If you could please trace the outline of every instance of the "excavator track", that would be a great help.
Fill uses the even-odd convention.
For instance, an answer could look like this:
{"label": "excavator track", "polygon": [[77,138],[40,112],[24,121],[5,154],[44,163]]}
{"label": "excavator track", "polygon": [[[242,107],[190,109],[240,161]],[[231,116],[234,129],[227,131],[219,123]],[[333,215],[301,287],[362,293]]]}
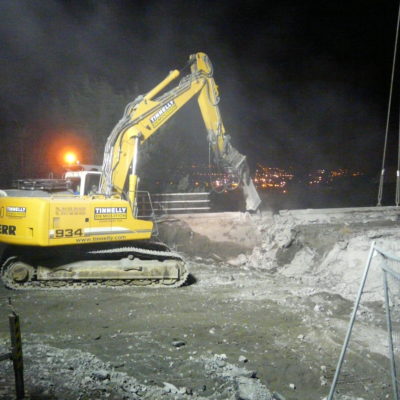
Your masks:
{"label": "excavator track", "polygon": [[[129,279],[109,279],[105,278],[70,279],[64,276],[47,279],[40,279],[39,274],[41,266],[35,267],[26,263],[17,256],[11,257],[4,263],[1,272],[1,278],[6,287],[16,290],[45,290],[78,289],[91,287],[124,288],[144,286],[154,288],[174,288],[182,286],[187,280],[189,273],[183,258],[180,254],[170,251],[164,244],[152,243],[150,248],[142,248],[131,246],[88,250],[83,257],[92,264],[87,267],[98,271],[97,264],[114,263],[122,262],[125,267],[118,266],[119,270],[129,275],[129,271],[149,270],[150,274],[142,279],[136,275]],[[58,266],[52,269],[46,268],[44,276],[47,277],[53,274],[68,272],[81,262]],[[164,276],[151,276],[154,268],[170,270],[174,270],[175,274],[170,275],[164,271]],[[112,257],[111,261],[103,258]],[[172,264],[165,267],[167,263]]]}

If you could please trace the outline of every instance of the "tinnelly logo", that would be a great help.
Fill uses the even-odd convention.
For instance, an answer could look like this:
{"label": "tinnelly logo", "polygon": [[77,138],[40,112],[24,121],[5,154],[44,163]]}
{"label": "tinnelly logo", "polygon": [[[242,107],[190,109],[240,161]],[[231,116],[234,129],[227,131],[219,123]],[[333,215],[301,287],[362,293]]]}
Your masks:
{"label": "tinnelly logo", "polygon": [[11,206],[7,207],[6,208],[6,216],[13,217],[25,217],[26,215],[26,207],[22,207]]}
{"label": "tinnelly logo", "polygon": [[94,218],[98,220],[101,219],[126,219],[127,217],[127,207],[95,207],[94,212]]}
{"label": "tinnelly logo", "polygon": [[173,112],[177,107],[174,101],[172,100],[167,103],[160,109],[151,117],[150,118],[151,124],[152,122],[153,127],[157,127],[159,125],[165,120],[166,120],[168,116],[172,114]]}

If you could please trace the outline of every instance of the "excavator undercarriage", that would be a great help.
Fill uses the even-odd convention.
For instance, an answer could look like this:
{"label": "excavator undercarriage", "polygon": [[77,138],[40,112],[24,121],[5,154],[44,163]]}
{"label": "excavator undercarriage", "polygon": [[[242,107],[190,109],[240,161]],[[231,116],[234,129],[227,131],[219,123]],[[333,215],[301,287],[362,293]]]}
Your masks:
{"label": "excavator undercarriage", "polygon": [[9,247],[5,252],[13,255],[5,259],[1,271],[2,280],[7,287],[14,289],[26,289],[75,288],[91,286],[121,287],[128,286],[175,287],[181,286],[186,282],[188,275],[184,260],[180,255],[169,250],[164,244],[152,242],[136,243],[123,242],[113,246],[107,245],[85,247],[79,246],[69,246],[43,251],[27,247],[18,249]]}

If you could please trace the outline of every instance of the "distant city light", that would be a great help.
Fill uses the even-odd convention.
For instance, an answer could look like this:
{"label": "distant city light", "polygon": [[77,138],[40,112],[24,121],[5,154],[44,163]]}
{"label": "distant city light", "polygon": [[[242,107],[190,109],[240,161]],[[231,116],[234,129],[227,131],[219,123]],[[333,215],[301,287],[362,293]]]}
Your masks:
{"label": "distant city light", "polygon": [[[270,167],[257,164],[255,173],[252,177],[255,185],[258,190],[265,191],[286,195],[293,190],[290,183],[296,182],[296,189],[299,184],[312,187],[321,187],[328,186],[333,184],[341,179],[348,178],[352,179],[364,175],[363,171],[338,168],[340,169],[331,170],[323,168],[316,169],[311,171],[305,175],[300,176],[296,174],[292,168],[286,168]],[[209,164],[190,164],[188,165],[180,165],[177,170],[177,178],[173,181],[169,181],[169,185],[177,185],[182,177],[188,177],[189,188],[195,190],[208,189],[212,188],[218,192],[224,192],[228,190],[233,190],[239,186],[239,182],[236,175],[228,172],[219,171],[211,168]],[[155,183],[161,185],[160,180]]]}

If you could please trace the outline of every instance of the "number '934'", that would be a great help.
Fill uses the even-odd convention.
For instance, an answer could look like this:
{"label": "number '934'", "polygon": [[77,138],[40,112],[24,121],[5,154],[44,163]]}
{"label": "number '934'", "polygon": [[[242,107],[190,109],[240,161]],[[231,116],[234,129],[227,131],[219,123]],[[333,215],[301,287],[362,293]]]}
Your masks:
{"label": "number '934'", "polygon": [[71,237],[82,236],[83,234],[83,233],[82,229],[56,229],[55,232],[55,237],[58,238],[66,238]]}

